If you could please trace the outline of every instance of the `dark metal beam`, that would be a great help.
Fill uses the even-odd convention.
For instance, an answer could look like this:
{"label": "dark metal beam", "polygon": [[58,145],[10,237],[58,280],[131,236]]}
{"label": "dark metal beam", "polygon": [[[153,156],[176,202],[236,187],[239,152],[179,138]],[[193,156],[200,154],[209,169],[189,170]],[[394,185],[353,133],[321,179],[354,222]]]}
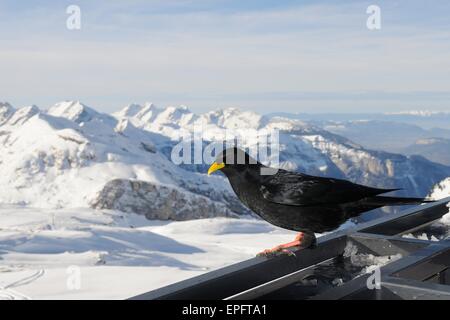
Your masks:
{"label": "dark metal beam", "polygon": [[349,235],[349,240],[358,247],[358,253],[372,254],[378,256],[383,256],[400,254],[404,256],[408,255],[433,243],[431,241],[408,238],[403,238],[395,236],[390,236],[388,237],[380,235],[361,233],[357,232]]}
{"label": "dark metal beam", "polygon": [[300,250],[296,252],[296,256],[290,256],[284,255],[273,258],[258,257],[236,264],[165,287],[131,298],[140,300],[157,299],[224,299],[244,291],[258,286],[296,271],[335,257],[343,252],[347,242],[345,236],[341,235],[327,240],[319,240],[316,248]]}
{"label": "dark metal beam", "polygon": [[400,213],[390,218],[388,214],[384,222],[380,221],[371,225],[365,226],[358,228],[360,232],[390,236],[410,233],[422,228],[430,224],[439,219],[444,215],[450,211],[447,205],[450,200],[450,197],[442,201],[426,204]]}

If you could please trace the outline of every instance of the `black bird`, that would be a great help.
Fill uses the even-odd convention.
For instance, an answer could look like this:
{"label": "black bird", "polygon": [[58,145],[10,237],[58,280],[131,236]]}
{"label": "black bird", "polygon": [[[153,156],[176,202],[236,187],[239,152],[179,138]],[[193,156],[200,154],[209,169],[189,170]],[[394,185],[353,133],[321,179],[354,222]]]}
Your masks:
{"label": "black bird", "polygon": [[267,167],[258,162],[241,149],[235,148],[230,148],[221,152],[208,170],[208,175],[218,170],[222,171],[228,179],[234,191],[242,203],[262,218],[272,224],[282,228],[300,232],[293,241],[262,252],[265,255],[281,252],[292,254],[288,249],[293,247],[306,248],[312,246],[317,242],[314,233],[320,233],[334,230],[350,218],[356,217],[364,212],[385,206],[420,204],[427,201],[421,198],[407,198],[379,196],[383,194],[400,189],[379,189],[356,184],[345,180],[307,175],[306,174]]}

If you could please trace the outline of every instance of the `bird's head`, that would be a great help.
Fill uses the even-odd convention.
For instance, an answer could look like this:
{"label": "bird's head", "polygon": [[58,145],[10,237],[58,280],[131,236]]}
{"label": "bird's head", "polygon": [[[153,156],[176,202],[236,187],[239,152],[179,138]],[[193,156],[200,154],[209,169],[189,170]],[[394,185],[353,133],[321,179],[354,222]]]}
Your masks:
{"label": "bird's head", "polygon": [[254,169],[259,169],[261,165],[258,161],[253,158],[244,151],[236,147],[232,147],[224,150],[217,156],[215,161],[210,167],[208,171],[208,175],[209,175],[218,170],[220,170],[226,174],[226,175],[247,172]]}

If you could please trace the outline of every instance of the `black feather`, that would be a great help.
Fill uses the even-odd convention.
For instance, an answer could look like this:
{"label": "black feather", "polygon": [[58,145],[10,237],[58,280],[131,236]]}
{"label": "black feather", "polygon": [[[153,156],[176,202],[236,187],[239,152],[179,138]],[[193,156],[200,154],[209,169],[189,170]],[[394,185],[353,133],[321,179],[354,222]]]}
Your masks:
{"label": "black feather", "polygon": [[398,190],[399,189],[381,189],[368,187],[343,180],[330,178],[316,177],[299,173],[285,171],[280,169],[275,175],[269,177],[261,183],[260,190],[263,196],[266,200],[281,204],[299,206],[324,205],[353,202],[362,199]]}

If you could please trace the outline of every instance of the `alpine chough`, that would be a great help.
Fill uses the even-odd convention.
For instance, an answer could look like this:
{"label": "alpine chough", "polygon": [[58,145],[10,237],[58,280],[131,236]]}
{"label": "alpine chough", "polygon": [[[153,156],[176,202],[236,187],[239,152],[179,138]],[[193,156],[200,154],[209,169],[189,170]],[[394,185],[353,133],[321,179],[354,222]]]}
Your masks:
{"label": "alpine chough", "polygon": [[380,195],[399,189],[382,189],[364,186],[340,179],[313,176],[297,172],[292,172],[280,169],[273,169],[263,165],[238,148],[230,148],[221,152],[208,170],[208,175],[218,170],[222,171],[228,179],[232,188],[242,203],[263,219],[276,226],[300,232],[294,241],[265,250],[261,254],[266,255],[282,252],[292,254],[288,249],[293,247],[306,248],[314,245],[316,241],[314,233],[320,233],[334,230],[350,218],[356,217],[367,211],[386,206],[406,205],[419,204],[427,201],[422,198],[407,198],[382,196]]}

